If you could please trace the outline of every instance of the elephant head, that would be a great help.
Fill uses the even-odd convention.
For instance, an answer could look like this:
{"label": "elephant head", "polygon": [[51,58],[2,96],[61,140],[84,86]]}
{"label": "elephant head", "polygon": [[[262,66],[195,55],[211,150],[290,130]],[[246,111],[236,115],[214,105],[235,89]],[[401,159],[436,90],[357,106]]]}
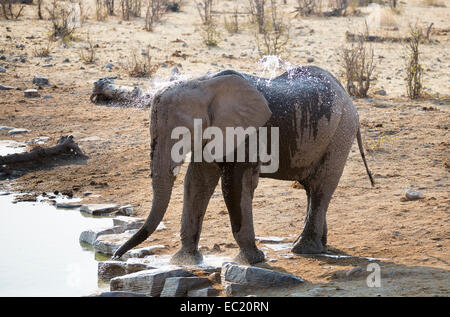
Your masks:
{"label": "elephant head", "polygon": [[192,80],[175,83],[155,94],[152,102],[150,123],[151,145],[151,170],[153,193],[153,199],[150,213],[143,226],[122,246],[114,254],[115,259],[122,256],[125,252],[144,241],[147,237],[153,233],[161,221],[168,207],[175,178],[177,168],[182,162],[175,162],[171,156],[171,149],[177,141],[171,138],[172,130],[178,127],[187,127],[193,136],[194,124],[194,119],[202,119],[202,129],[209,127],[217,127],[225,132],[226,127],[253,127],[257,128],[265,124],[271,116],[267,101],[257,89],[242,77],[236,74],[214,77],[208,76]]}

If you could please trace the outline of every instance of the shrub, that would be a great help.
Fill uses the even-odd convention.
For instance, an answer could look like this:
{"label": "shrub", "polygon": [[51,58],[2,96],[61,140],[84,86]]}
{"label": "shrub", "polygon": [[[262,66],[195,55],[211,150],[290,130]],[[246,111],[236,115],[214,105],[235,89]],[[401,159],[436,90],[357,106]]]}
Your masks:
{"label": "shrub", "polygon": [[360,97],[366,97],[370,88],[373,72],[375,68],[374,61],[374,52],[372,48],[366,48],[363,36],[359,36],[359,40],[355,43],[352,43],[350,47],[343,48],[340,53],[340,64],[343,70],[345,78],[347,91],[351,96]]}
{"label": "shrub", "polygon": [[203,23],[204,24],[206,25],[210,23],[212,19],[213,0],[203,0],[199,2],[195,0],[195,2],[198,12]]}
{"label": "shrub", "polygon": [[227,31],[231,34],[234,34],[239,32],[239,31],[238,10],[236,6],[234,13],[231,17],[231,19],[229,22],[225,16],[224,18],[224,26]]}
{"label": "shrub", "polygon": [[47,43],[47,45],[39,48],[34,48],[33,55],[36,57],[48,57],[50,56],[51,46],[51,42],[50,39]]}
{"label": "shrub", "polygon": [[408,54],[406,58],[406,82],[407,94],[410,99],[416,99],[420,97],[423,89],[422,82],[423,69],[419,61],[420,52],[419,48],[422,40],[424,36],[423,34],[423,30],[417,26],[410,27],[410,35],[409,39],[406,43],[406,47]]}
{"label": "shrub", "polygon": [[129,60],[128,61],[127,69],[128,73],[131,77],[151,77],[159,68],[159,64],[152,64],[152,58],[150,54],[150,45],[146,50],[146,51],[139,55],[136,51],[133,51]]}
{"label": "shrub", "polygon": [[79,26],[71,20],[71,16],[75,10],[75,6],[69,6],[67,2],[64,1],[62,2],[55,0],[53,0],[51,4],[46,8],[50,19],[52,28],[50,33],[50,37],[54,40],[59,38],[66,42],[71,40],[76,29]]}
{"label": "shrub", "polygon": [[86,40],[87,46],[86,46],[79,51],[79,54],[82,61],[86,64],[90,64],[94,63],[96,55],[95,49],[96,47],[92,41],[90,37],[89,33],[87,33]]}
{"label": "shrub", "polygon": [[6,20],[17,20],[22,14],[25,7],[25,5],[13,0],[0,0],[1,10],[2,14]]}
{"label": "shrub", "polygon": [[276,0],[271,0],[270,7],[265,13],[266,18],[264,24],[262,31],[262,34],[255,34],[255,39],[260,56],[269,55],[277,55],[282,54],[284,50],[290,39],[289,25],[282,22],[284,17],[278,15]]}
{"label": "shrub", "polygon": [[318,15],[321,13],[322,9],[322,0],[297,0],[297,7],[295,8],[297,13],[297,17],[299,15],[303,16]]}
{"label": "shrub", "polygon": [[153,31],[153,27],[154,23],[156,23],[160,21],[164,13],[166,12],[167,8],[164,0],[147,0],[147,4],[145,20],[145,29],[148,31]]}
{"label": "shrub", "polygon": [[201,35],[204,43],[208,46],[213,47],[218,46],[218,45],[221,40],[221,35],[219,31],[217,30],[217,26],[214,20],[210,19],[207,23],[202,26],[202,30]]}

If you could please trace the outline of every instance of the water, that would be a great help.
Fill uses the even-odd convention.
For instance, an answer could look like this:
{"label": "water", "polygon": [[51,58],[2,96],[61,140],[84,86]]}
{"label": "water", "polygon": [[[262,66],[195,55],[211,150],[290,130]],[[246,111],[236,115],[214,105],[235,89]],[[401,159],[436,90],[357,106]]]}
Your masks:
{"label": "water", "polygon": [[[58,209],[43,202],[23,202],[12,204],[13,195],[0,196],[0,296],[75,296],[88,295],[107,285],[98,284],[97,275],[97,262],[92,249],[81,246],[78,239],[82,230],[108,227],[112,227],[112,218],[95,218],[84,215],[77,210]],[[61,198],[57,201],[68,202],[69,200]]]}

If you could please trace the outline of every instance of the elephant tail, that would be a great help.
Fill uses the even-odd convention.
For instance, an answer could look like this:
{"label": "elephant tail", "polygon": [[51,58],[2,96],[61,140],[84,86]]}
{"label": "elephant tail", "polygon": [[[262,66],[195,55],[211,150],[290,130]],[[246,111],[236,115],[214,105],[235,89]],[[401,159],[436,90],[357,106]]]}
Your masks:
{"label": "elephant tail", "polygon": [[375,186],[375,183],[372,175],[370,170],[369,169],[365,156],[362,139],[360,131],[360,128],[358,128],[357,135],[357,139],[358,145],[360,152],[362,158],[368,175],[372,186]]}

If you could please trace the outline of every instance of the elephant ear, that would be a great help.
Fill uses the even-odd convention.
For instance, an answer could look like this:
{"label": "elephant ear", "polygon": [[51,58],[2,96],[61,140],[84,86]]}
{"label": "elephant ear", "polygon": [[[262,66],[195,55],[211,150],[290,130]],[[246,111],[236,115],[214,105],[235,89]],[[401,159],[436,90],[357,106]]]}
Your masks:
{"label": "elephant ear", "polygon": [[208,112],[210,119],[210,126],[218,127],[224,131],[226,127],[242,127],[245,129],[249,127],[253,127],[257,128],[262,126],[268,121],[272,114],[268,106],[268,103],[264,96],[250,83],[239,75],[224,75],[207,80],[202,82],[203,89],[212,94],[212,98],[208,108]]}

